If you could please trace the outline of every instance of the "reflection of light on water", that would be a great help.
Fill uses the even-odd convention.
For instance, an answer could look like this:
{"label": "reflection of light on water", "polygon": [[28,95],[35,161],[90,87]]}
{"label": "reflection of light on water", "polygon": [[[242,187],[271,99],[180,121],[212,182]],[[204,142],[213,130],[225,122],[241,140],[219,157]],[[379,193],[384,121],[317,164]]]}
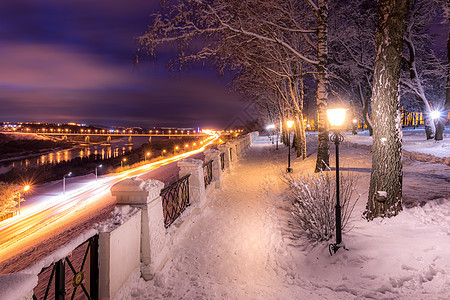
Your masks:
{"label": "reflection of light on water", "polygon": [[[85,145],[85,147],[79,147],[51,152],[31,158],[28,158],[28,162],[25,158],[7,163],[9,168],[33,165],[37,166],[49,164],[54,164],[58,162],[69,161],[78,157],[84,157],[88,156],[92,153],[99,155],[101,152],[101,159],[109,159],[123,155],[127,152],[139,147],[143,144],[148,142],[148,137],[133,140],[134,144],[132,145],[128,145],[126,140],[121,141],[107,145],[96,145],[98,144]],[[161,140],[156,137],[156,141]]]}

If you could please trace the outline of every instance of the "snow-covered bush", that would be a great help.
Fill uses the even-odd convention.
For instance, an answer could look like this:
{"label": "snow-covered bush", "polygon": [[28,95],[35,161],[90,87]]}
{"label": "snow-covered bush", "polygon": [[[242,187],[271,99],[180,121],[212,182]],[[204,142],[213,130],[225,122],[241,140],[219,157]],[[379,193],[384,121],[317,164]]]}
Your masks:
{"label": "snow-covered bush", "polygon": [[20,186],[18,185],[4,182],[0,182],[0,217],[13,212],[17,209],[14,207],[18,204],[19,196],[19,192]]}
{"label": "snow-covered bush", "polygon": [[[292,214],[299,227],[303,230],[310,241],[318,242],[330,240],[335,234],[336,178],[328,172],[322,172],[315,175],[302,176],[295,178],[293,177],[287,178],[290,186],[288,197],[292,204]],[[340,199],[342,219],[342,230],[344,231],[357,200],[359,199],[359,194],[354,201],[351,201],[352,195],[356,185],[356,179],[353,175],[344,176],[341,172],[340,177]]]}

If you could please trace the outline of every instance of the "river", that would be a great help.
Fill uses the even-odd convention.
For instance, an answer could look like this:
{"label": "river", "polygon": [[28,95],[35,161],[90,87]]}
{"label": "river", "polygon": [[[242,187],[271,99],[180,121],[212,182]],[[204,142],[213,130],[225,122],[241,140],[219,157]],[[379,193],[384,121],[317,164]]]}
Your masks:
{"label": "river", "polygon": [[[56,164],[65,161],[69,161],[78,157],[87,157],[92,154],[101,155],[101,159],[106,159],[119,156],[125,154],[125,152],[138,148],[145,143],[148,143],[148,137],[133,137],[132,143],[128,142],[128,138],[123,138],[111,141],[110,146],[103,143],[94,143],[77,145],[69,149],[57,150],[33,156],[21,157],[13,158],[0,162],[0,175],[7,172],[14,167],[23,166],[50,164]],[[152,141],[157,141],[167,138],[165,137],[152,137]]]}

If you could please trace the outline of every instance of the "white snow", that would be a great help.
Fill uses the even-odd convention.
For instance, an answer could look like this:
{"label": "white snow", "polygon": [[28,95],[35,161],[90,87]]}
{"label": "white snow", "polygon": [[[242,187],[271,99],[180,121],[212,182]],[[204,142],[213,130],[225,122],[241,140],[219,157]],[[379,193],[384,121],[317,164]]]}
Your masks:
{"label": "white snow", "polygon": [[12,274],[0,274],[0,300],[12,300],[19,299],[17,300],[27,299],[31,299],[32,294],[29,294],[38,283],[38,278],[35,274],[14,273]]}
{"label": "white snow", "polygon": [[[286,200],[286,184],[283,177],[287,163],[287,148],[281,145],[278,152],[266,137],[260,137],[230,174],[225,175],[222,189],[216,191],[202,215],[192,219],[188,228],[172,247],[165,267],[150,281],[132,280],[121,289],[116,299],[363,299],[450,299],[450,269],[450,217],[449,186],[450,176],[446,165],[429,162],[420,162],[413,159],[404,162],[404,197],[420,197],[411,202],[419,205],[407,208],[396,217],[389,219],[378,219],[368,222],[361,217],[366,205],[370,174],[371,158],[369,149],[363,145],[372,145],[367,135],[359,134],[355,136],[347,136],[341,147],[341,169],[345,172],[350,171],[359,177],[357,191],[362,196],[356,206],[349,224],[350,231],[342,234],[347,250],[341,248],[335,255],[330,256],[327,243],[312,244],[305,239],[300,229],[296,227],[288,210],[289,204]],[[316,136],[308,135],[308,158],[304,161],[291,155],[294,176],[314,172]],[[439,153],[444,159],[448,157],[449,142],[446,135]],[[405,132],[404,145],[415,143],[418,134]],[[414,150],[427,154],[428,147],[421,131],[422,141]],[[329,159],[333,167],[334,155]]]}
{"label": "white snow", "polygon": [[110,232],[114,230],[116,228],[123,224],[127,221],[139,211],[139,209],[138,208],[127,205],[123,205],[119,206],[116,206],[114,210],[112,218],[109,219],[103,222],[97,226],[97,230],[100,232]]}
{"label": "white snow", "polygon": [[385,197],[386,199],[387,195],[387,192],[385,191],[377,191],[378,196]]}

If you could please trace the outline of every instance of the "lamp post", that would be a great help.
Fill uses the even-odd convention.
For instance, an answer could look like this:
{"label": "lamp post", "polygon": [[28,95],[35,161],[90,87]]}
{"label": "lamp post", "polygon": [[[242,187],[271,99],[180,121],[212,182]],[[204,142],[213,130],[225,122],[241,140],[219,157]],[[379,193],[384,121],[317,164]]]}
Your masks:
{"label": "lamp post", "polygon": [[291,148],[290,141],[291,129],[294,123],[294,121],[290,120],[287,121],[288,133],[288,166],[286,170],[287,173],[289,173],[293,172],[293,170],[290,165],[290,156]]}
{"label": "lamp post", "polygon": [[275,125],[273,124],[271,124],[266,127],[266,128],[269,132],[269,138],[272,142],[272,144],[274,144],[273,137],[272,139],[273,131],[274,127],[275,129]]}
{"label": "lamp post", "polygon": [[98,178],[98,168],[101,168],[102,166],[102,164],[101,164],[95,167],[95,172],[96,182]]}
{"label": "lamp post", "polygon": [[123,168],[124,163],[127,161],[127,158],[123,158],[121,161],[121,167]]}
{"label": "lamp post", "polygon": [[63,176],[63,196],[65,193],[65,181],[67,176],[71,176],[72,174],[70,171],[69,173]]}
{"label": "lamp post", "polygon": [[345,139],[340,133],[341,127],[344,122],[346,109],[327,109],[327,115],[333,132],[329,140],[335,143],[336,155],[336,204],[335,208],[336,234],[336,244],[330,244],[329,247],[330,254],[332,255],[332,250],[335,254],[341,246],[342,240],[341,216],[340,193],[339,168],[339,144]]}
{"label": "lamp post", "polygon": [[144,161],[148,160],[147,159],[147,157],[149,157],[151,153],[150,152],[146,152],[145,156],[144,157]]}
{"label": "lamp post", "polygon": [[[18,197],[18,214],[20,215],[21,210],[20,206],[21,198],[21,194],[19,190]],[[26,192],[30,189],[30,185],[25,185],[23,189],[24,192]]]}
{"label": "lamp post", "polygon": [[356,135],[357,133],[356,128],[357,130],[357,119],[353,119],[352,132],[353,135]]}

